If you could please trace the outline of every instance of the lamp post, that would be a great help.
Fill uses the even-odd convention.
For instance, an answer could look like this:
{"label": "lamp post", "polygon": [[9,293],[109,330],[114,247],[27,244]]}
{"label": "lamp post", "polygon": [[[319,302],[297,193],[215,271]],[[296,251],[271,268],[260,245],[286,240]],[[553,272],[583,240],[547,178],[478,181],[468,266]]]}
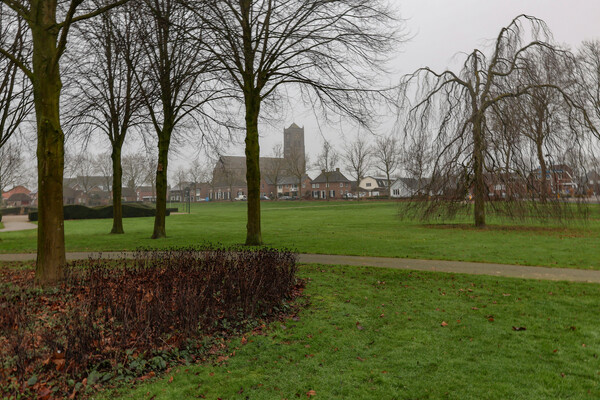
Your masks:
{"label": "lamp post", "polygon": [[190,188],[189,186],[184,189],[184,203],[188,213],[189,214],[191,213],[190,194]]}

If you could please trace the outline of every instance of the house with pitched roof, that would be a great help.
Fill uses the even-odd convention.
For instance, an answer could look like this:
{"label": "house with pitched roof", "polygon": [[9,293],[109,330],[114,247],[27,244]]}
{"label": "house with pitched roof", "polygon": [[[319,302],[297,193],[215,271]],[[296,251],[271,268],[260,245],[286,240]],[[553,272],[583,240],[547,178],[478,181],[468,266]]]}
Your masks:
{"label": "house with pitched roof", "polygon": [[320,175],[313,179],[311,183],[312,199],[342,199],[346,197],[348,193],[351,193],[352,187],[351,181],[343,175],[343,174],[338,167],[335,171],[328,171],[322,170]]}

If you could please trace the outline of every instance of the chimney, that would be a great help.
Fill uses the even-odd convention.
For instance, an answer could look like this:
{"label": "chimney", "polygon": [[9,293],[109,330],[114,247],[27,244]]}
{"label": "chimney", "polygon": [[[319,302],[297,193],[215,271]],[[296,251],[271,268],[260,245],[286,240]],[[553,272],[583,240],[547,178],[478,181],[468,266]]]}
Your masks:
{"label": "chimney", "polygon": [[326,171],[327,170],[323,169],[321,171],[324,175]]}
{"label": "chimney", "polygon": [[338,168],[336,168],[336,172],[340,172],[340,169]]}

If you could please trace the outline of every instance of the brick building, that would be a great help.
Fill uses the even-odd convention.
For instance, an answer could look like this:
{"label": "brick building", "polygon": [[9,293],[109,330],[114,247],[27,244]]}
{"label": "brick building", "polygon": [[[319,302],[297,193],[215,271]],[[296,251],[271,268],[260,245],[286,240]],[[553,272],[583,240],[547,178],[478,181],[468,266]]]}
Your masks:
{"label": "brick building", "polygon": [[341,173],[339,167],[334,171],[328,171],[322,170],[321,174],[311,182],[312,199],[344,199],[350,192],[351,194],[352,186],[351,181],[349,180]]}

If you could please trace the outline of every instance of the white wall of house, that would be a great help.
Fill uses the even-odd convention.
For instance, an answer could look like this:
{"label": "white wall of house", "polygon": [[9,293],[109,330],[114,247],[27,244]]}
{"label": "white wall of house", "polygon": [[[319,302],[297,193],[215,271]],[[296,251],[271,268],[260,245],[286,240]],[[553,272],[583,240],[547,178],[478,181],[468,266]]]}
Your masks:
{"label": "white wall of house", "polygon": [[361,180],[359,184],[359,188],[363,189],[365,191],[370,192],[378,189],[377,180],[373,177],[366,177]]}
{"label": "white wall of house", "polygon": [[386,187],[382,187],[378,185],[377,180],[387,181],[387,178],[379,177],[375,177],[369,176],[364,178],[360,181],[359,186],[360,190],[367,192],[369,197],[375,197],[383,195],[386,195],[387,191],[386,192]]}
{"label": "white wall of house", "polygon": [[394,198],[405,198],[410,197],[415,193],[400,179],[398,179],[392,183],[391,188],[391,197]]}

